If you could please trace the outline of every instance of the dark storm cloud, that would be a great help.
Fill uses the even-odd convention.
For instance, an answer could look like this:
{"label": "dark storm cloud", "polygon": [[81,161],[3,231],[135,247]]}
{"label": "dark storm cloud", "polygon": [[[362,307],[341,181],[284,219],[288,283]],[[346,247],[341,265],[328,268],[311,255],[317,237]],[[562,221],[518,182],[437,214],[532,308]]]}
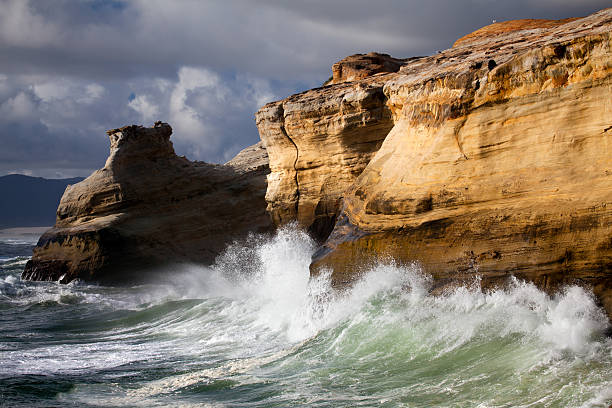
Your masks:
{"label": "dark storm cloud", "polygon": [[194,159],[223,162],[242,147],[258,141],[252,114],[262,103],[322,83],[329,75],[331,64],[342,57],[358,52],[380,51],[401,57],[429,54],[450,47],[455,39],[491,22],[521,18],[562,18],[585,15],[610,5],[608,0],[517,0],[511,1],[471,0],[384,1],[358,0],[260,1],[242,0],[227,1],[97,0],[74,1],[70,0],[0,0],[0,142],[5,146],[0,156],[0,173],[31,170],[37,175],[86,173],[102,164],[107,152],[107,140],[103,130],[133,122],[148,124],[157,119],[169,120],[175,129],[174,143],[178,152]]}

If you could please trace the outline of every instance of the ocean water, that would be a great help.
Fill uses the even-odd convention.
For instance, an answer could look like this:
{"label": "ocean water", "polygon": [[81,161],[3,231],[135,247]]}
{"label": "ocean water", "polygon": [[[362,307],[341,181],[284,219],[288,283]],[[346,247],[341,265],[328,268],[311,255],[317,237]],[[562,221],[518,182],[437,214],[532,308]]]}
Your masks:
{"label": "ocean water", "polygon": [[390,262],[372,266],[353,289],[340,293],[331,290],[327,273],[310,280],[308,266],[314,245],[303,232],[287,228],[272,237],[253,237],[248,243],[230,246],[213,267],[177,266],[167,273],[172,279],[119,289],[82,283],[24,282],[19,278],[37,236],[12,238],[0,234],[0,405],[10,407],[448,407],[608,407],[612,402],[612,340],[605,336],[608,322],[588,291],[571,286],[552,298],[526,282],[512,281],[507,289],[481,294],[477,283],[437,297],[426,296],[431,280],[415,265],[396,265]]}

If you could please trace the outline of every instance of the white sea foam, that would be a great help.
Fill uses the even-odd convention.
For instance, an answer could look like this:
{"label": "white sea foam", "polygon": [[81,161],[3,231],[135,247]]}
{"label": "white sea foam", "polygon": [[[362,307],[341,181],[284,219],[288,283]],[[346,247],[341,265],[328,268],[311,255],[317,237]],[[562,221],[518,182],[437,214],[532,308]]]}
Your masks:
{"label": "white sea foam", "polygon": [[592,408],[594,407],[609,408],[610,404],[612,400],[612,379],[609,379],[608,384],[604,384],[599,391],[596,396],[590,399],[581,406],[581,408]]}
{"label": "white sea foam", "polygon": [[[61,398],[95,404],[162,405],[182,389],[229,379],[236,387],[278,381],[296,388],[298,383],[310,387],[308,401],[319,401],[322,384],[366,384],[373,380],[379,389],[375,401],[396,401],[404,395],[448,395],[451,400],[471,391],[481,394],[497,383],[483,406],[508,406],[495,395],[512,392],[537,378],[544,388],[542,394],[522,396],[526,406],[571,400],[577,391],[589,396],[591,402],[583,406],[601,406],[612,398],[605,378],[612,373],[612,342],[602,335],[609,323],[589,291],[571,285],[552,298],[532,284],[513,279],[506,288],[482,293],[477,278],[471,286],[457,288],[441,296],[428,295],[432,281],[416,264],[400,265],[390,261],[371,266],[349,291],[336,292],[331,288],[330,270],[310,279],[309,265],[315,245],[306,233],[287,227],[268,239],[254,239],[250,245],[233,244],[211,268],[179,265],[170,273],[176,281],[144,285],[125,291],[82,284],[24,283],[6,276],[0,286],[21,287],[25,292],[13,298],[32,303],[50,301],[68,309],[73,303],[93,305],[110,313],[127,310],[91,341],[85,340],[69,344],[52,344],[4,353],[0,373],[74,374],[158,361],[202,362],[198,368],[124,388],[87,393],[94,388],[79,386]],[[604,361],[603,367],[584,373],[586,366]],[[426,372],[418,381],[410,378],[411,370]],[[363,396],[358,402],[366,406],[374,402]],[[435,372],[441,361],[449,371]],[[297,393],[294,388],[283,391],[285,396]],[[556,387],[554,392],[545,393],[546,387]],[[104,393],[112,393],[112,400],[103,398]]]}
{"label": "white sea foam", "polygon": [[12,268],[12,267],[25,265],[30,258],[31,257],[19,256],[15,256],[11,257],[0,257],[0,267],[5,268]]}
{"label": "white sea foam", "polygon": [[[483,293],[477,283],[469,287],[460,287],[442,296],[428,296],[431,278],[422,273],[418,265],[396,265],[392,261],[372,266],[349,291],[339,293],[332,290],[329,270],[310,280],[309,266],[314,244],[304,232],[289,227],[279,231],[272,239],[248,250],[248,257],[243,247],[233,247],[220,258],[223,262],[209,269],[193,267],[185,271],[186,296],[204,297],[214,295],[239,301],[227,309],[243,316],[250,315],[252,325],[259,325],[286,337],[289,342],[302,341],[347,319],[359,319],[365,307],[376,297],[400,297],[403,307],[392,317],[413,325],[431,321],[440,326],[435,340],[447,344],[446,352],[469,341],[476,336],[485,335],[504,336],[517,333],[545,342],[554,349],[585,353],[598,344],[593,339],[607,328],[607,319],[602,310],[598,308],[591,293],[577,286],[569,286],[552,298],[531,284],[513,279],[506,288]],[[227,263],[249,273],[235,272],[228,275]],[[240,260],[249,261],[249,265],[241,265]]]}

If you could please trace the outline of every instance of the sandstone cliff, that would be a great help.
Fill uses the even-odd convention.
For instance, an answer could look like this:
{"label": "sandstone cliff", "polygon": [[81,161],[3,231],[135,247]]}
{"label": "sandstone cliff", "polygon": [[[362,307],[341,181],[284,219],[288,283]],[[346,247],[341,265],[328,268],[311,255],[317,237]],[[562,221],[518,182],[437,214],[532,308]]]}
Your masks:
{"label": "sandstone cliff", "polygon": [[299,225],[311,231],[316,238],[324,239],[332,229],[339,211],[342,194],[363,170],[394,124],[383,91],[383,85],[390,79],[387,73],[372,77],[368,77],[356,83],[346,82],[311,90],[265,106],[256,113],[256,121],[260,134],[269,154],[271,172],[269,176],[266,197],[269,212],[277,225],[297,220]]}
{"label": "sandstone cliff", "polygon": [[333,65],[333,77],[328,85],[301,93],[263,107],[256,113],[256,121],[262,141],[266,146],[270,159],[271,173],[268,177],[268,187],[266,197],[269,212],[277,225],[295,221],[319,240],[325,239],[333,227],[340,209],[342,194],[363,170],[394,124],[383,90],[384,85],[400,67],[419,58],[397,59],[385,54],[369,53],[350,56]]}
{"label": "sandstone cliff", "polygon": [[152,128],[129,126],[108,131],[110,142],[110,154],[104,167],[81,182],[66,189],[59,206],[55,226],[42,236],[22,275],[24,279],[69,281],[77,279],[114,282],[145,279],[142,270],[175,262],[211,262],[227,243],[245,236],[250,231],[259,232],[268,231],[271,225],[265,206],[266,175],[268,171],[266,150],[260,144],[247,148],[225,166],[190,161],[175,154],[170,138],[172,130],[169,125],[159,122]]}
{"label": "sandstone cliff", "polygon": [[323,267],[333,268],[332,280],[339,285],[353,281],[365,259],[389,255],[401,261],[418,261],[441,283],[482,276],[484,287],[504,282],[512,274],[553,290],[568,282],[592,286],[610,313],[612,309],[612,8],[584,18],[555,22],[503,23],[460,41],[452,48],[431,57],[405,61],[397,73],[385,73],[315,89],[266,106],[257,114],[258,127],[269,152],[271,171],[266,199],[276,224],[294,219],[323,238],[333,223],[333,232],[313,261],[313,274]]}

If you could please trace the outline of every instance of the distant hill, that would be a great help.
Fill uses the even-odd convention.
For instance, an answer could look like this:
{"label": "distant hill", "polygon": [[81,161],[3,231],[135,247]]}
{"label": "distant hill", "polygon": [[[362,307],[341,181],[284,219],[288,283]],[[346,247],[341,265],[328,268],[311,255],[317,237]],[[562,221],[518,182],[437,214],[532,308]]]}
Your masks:
{"label": "distant hill", "polygon": [[50,179],[14,174],[0,177],[0,229],[16,227],[49,226],[54,225],[56,211],[60,200],[67,185],[79,183],[84,178]]}

